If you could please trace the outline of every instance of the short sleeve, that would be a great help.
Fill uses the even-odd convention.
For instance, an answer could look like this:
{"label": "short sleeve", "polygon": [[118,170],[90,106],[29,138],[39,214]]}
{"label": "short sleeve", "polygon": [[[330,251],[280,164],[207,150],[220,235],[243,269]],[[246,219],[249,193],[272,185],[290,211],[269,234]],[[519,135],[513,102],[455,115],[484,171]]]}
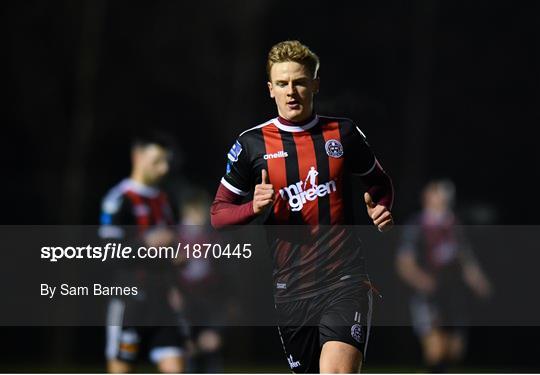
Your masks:
{"label": "short sleeve", "polygon": [[132,213],[132,207],[130,201],[120,194],[118,195],[108,196],[103,200],[100,218],[99,237],[103,239],[123,239],[125,236],[125,230],[124,226],[135,224],[134,217]]}
{"label": "short sleeve", "polygon": [[238,195],[244,196],[250,193],[251,187],[251,183],[250,185],[252,171],[249,156],[246,147],[245,141],[238,139],[232,146],[227,155],[227,159],[226,172],[221,182],[227,189]]}
{"label": "short sleeve", "polygon": [[363,176],[369,174],[375,167],[376,163],[376,159],[368,143],[364,134],[358,127],[354,126],[351,132],[351,152],[349,156],[350,160],[351,172]]}

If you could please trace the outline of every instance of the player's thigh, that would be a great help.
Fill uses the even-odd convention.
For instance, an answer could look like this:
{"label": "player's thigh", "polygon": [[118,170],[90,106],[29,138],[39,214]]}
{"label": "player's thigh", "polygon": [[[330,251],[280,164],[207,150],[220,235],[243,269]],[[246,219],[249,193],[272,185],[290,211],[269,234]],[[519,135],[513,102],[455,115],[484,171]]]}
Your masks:
{"label": "player's thigh", "polygon": [[308,325],[304,326],[282,326],[278,327],[279,332],[288,365],[291,371],[295,373],[319,373],[319,368],[320,348],[318,327],[313,325]]}
{"label": "player's thigh", "polygon": [[416,335],[420,338],[425,336],[440,325],[441,321],[439,309],[438,305],[433,300],[426,296],[421,294],[416,294],[410,299],[409,305],[413,329]]}
{"label": "player's thigh", "polygon": [[371,322],[372,302],[372,292],[369,287],[354,285],[350,285],[334,292],[332,299],[328,301],[327,306],[323,312],[319,323],[320,343],[321,346],[328,342],[339,342],[347,344],[361,353],[366,351],[367,347]]}
{"label": "player's thigh", "polygon": [[319,368],[320,347],[319,338],[318,323],[320,316],[316,307],[315,298],[309,298],[296,301],[276,304],[276,309],[278,321],[278,329],[290,370],[296,373],[319,373]]}
{"label": "player's thigh", "polygon": [[349,344],[338,341],[326,341],[322,348],[320,358],[320,373],[356,373],[360,371],[362,362],[363,355],[356,347]]}

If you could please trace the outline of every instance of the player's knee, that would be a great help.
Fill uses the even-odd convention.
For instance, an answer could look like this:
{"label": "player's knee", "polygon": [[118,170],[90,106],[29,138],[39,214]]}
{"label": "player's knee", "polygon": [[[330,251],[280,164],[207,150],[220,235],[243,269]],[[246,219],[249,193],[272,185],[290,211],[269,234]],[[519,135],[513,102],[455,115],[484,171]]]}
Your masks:
{"label": "player's knee", "polygon": [[437,330],[433,330],[423,338],[424,357],[427,363],[430,364],[438,363],[444,359],[446,349],[445,338],[443,334]]}
{"label": "player's knee", "polygon": [[459,361],[462,359],[464,352],[465,346],[463,338],[459,336],[452,336],[449,340],[447,354],[449,360],[452,361]]}
{"label": "player's knee", "polygon": [[126,362],[118,360],[109,360],[107,363],[107,372],[110,373],[129,373],[133,371],[133,369],[132,365]]}
{"label": "player's knee", "polygon": [[343,374],[358,373],[360,370],[361,363],[360,359],[355,361],[336,362],[328,363],[320,363],[320,369],[321,373],[328,373]]}
{"label": "player's knee", "polygon": [[168,357],[159,361],[157,365],[159,372],[164,373],[180,373],[184,371],[184,361],[183,357]]}
{"label": "player's knee", "polygon": [[221,346],[221,337],[216,331],[212,330],[204,330],[199,336],[197,342],[198,346],[200,350],[207,353],[211,353],[215,352],[219,350]]}

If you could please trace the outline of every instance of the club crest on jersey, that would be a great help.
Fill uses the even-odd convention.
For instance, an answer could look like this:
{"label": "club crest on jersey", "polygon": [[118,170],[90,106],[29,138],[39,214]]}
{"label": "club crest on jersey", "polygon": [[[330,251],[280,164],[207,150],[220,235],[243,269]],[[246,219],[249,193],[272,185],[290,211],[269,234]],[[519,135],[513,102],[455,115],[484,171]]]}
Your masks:
{"label": "club crest on jersey", "polygon": [[317,184],[318,171],[312,166],[308,172],[306,179],[290,185],[279,190],[279,192],[282,198],[288,201],[289,206],[292,211],[300,211],[308,201],[312,201],[319,197],[323,197],[336,191],[337,189],[336,182],[333,180],[321,184]]}
{"label": "club crest on jersey", "polygon": [[353,339],[359,343],[361,342],[362,338],[362,328],[360,324],[354,324],[351,328],[351,335]]}
{"label": "club crest on jersey", "polygon": [[342,144],[337,140],[333,139],[329,139],[325,144],[325,149],[328,156],[335,158],[340,158],[343,154],[344,153]]}

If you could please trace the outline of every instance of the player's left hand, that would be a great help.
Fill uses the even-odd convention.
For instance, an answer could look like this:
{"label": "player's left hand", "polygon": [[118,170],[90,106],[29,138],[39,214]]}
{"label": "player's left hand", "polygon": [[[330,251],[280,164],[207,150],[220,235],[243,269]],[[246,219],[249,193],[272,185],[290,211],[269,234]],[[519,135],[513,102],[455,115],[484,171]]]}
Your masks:
{"label": "player's left hand", "polygon": [[374,203],[371,196],[367,191],[364,195],[364,199],[366,204],[368,214],[371,219],[380,232],[385,232],[391,229],[393,225],[393,218],[391,213],[385,206]]}

